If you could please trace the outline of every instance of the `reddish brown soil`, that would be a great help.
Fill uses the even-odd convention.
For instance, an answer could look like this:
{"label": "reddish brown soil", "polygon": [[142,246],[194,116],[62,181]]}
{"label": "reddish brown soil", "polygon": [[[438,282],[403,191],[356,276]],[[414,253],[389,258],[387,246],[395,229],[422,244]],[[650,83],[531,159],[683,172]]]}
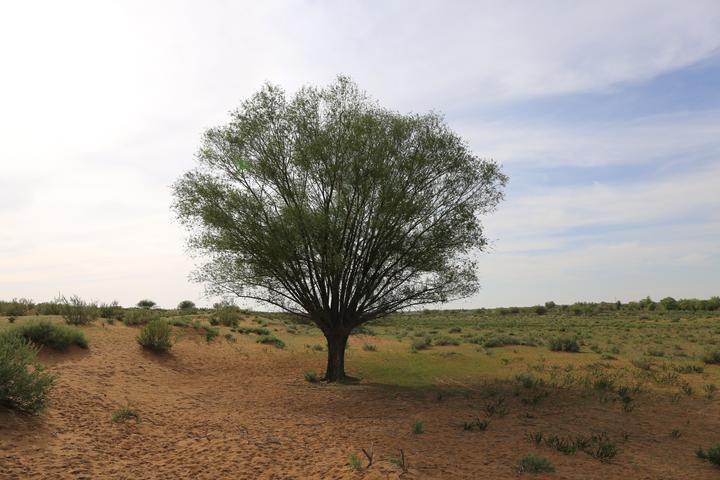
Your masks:
{"label": "reddish brown soil", "polygon": [[[535,406],[524,405],[514,386],[493,383],[439,399],[436,392],[374,386],[365,384],[339,386],[313,385],[302,380],[305,369],[320,368],[301,352],[283,351],[242,340],[234,345],[219,339],[207,346],[202,338],[186,337],[174,347],[171,356],[145,354],[133,339],[138,330],[120,326],[86,328],[92,345],[89,350],[42,356],[59,375],[48,410],[38,417],[26,417],[0,411],[0,478],[95,479],[101,478],[132,479],[316,478],[320,479],[453,478],[520,478],[514,466],[525,453],[535,452],[550,459],[556,468],[556,474],[531,478],[600,479],[720,479],[720,470],[695,458],[695,448],[720,443],[720,414],[717,401],[695,398],[673,399],[652,394],[639,395],[634,412],[624,414],[617,401],[601,401],[597,393],[555,391]],[[604,430],[617,442],[621,452],[608,464],[581,453],[566,456],[545,446],[536,447],[527,439],[527,432],[538,431],[563,435],[587,434],[592,430]],[[508,415],[494,416],[486,432],[464,432],[461,422],[486,415],[485,404],[505,395]],[[356,452],[366,465],[360,448],[374,446],[376,464],[357,473],[348,467],[348,456]],[[112,423],[112,412],[128,403],[142,415],[142,422]],[[403,449],[411,467],[406,474],[388,460]],[[417,436],[411,432],[415,420],[422,420],[426,432]],[[679,439],[670,438],[673,428],[683,432]],[[623,431],[629,434],[627,441],[621,441]]]}

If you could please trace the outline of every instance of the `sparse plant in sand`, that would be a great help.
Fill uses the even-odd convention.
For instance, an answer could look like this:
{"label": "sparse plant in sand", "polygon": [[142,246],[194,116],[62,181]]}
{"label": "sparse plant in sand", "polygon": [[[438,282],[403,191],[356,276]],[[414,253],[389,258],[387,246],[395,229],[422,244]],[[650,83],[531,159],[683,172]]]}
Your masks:
{"label": "sparse plant in sand", "polygon": [[166,320],[156,319],[147,324],[141,331],[137,338],[138,343],[144,348],[157,352],[162,353],[169,351],[172,346],[171,331],[171,327]]}
{"label": "sparse plant in sand", "polygon": [[304,373],[304,378],[307,382],[312,383],[317,383],[319,380],[318,375],[313,371],[307,371],[305,372]]}
{"label": "sparse plant in sand", "polygon": [[257,343],[266,344],[270,344],[274,346],[279,349],[284,349],[286,345],[285,346],[285,342],[278,338],[273,335],[261,335],[256,341]]}
{"label": "sparse plant in sand", "polygon": [[128,405],[129,406],[124,406],[115,411],[112,415],[111,420],[116,423],[123,423],[128,420],[133,419],[138,423],[139,423],[141,419],[138,412]]}
{"label": "sparse plant in sand", "polygon": [[424,432],[424,427],[422,422],[418,421],[416,421],[413,426],[412,430],[413,434],[423,434]]}
{"label": "sparse plant in sand", "polygon": [[351,469],[358,471],[362,469],[362,466],[359,457],[354,453],[349,456],[348,463]]}
{"label": "sparse plant in sand", "polygon": [[37,348],[30,343],[16,332],[1,332],[0,337],[0,405],[22,413],[33,414],[40,412],[46,405],[48,393],[54,381],[54,376],[45,372],[43,367],[36,362]]}
{"label": "sparse plant in sand", "polygon": [[528,454],[520,459],[517,465],[517,469],[519,473],[551,473],[555,471],[555,469],[551,462],[547,459],[533,454]]}

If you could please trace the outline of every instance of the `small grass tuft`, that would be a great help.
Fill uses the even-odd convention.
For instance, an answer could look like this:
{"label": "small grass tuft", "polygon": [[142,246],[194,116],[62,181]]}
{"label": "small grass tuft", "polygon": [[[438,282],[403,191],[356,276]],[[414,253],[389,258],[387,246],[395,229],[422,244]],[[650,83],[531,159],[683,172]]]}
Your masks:
{"label": "small grass tuft", "polygon": [[533,454],[528,454],[520,459],[517,465],[518,473],[551,473],[555,471],[555,469],[551,462],[547,459]]}
{"label": "small grass tuft", "polygon": [[134,409],[129,406],[124,406],[117,410],[113,413],[111,418],[113,422],[118,423],[123,423],[128,420],[133,419],[138,423],[140,422],[140,416]]}

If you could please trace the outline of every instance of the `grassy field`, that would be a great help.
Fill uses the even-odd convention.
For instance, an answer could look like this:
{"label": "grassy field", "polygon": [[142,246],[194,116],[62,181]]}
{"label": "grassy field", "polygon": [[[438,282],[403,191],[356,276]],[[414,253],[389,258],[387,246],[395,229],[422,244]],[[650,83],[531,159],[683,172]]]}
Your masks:
{"label": "grassy field", "polygon": [[[81,328],[90,340],[87,352],[41,352],[40,359],[48,362],[64,394],[52,392],[48,412],[39,415],[52,425],[75,389],[102,396],[116,386],[104,380],[91,388],[94,373],[112,364],[113,376],[138,362],[154,372],[153,385],[165,386],[168,367],[173,373],[174,382],[188,388],[209,388],[213,378],[233,386],[244,383],[244,404],[261,418],[282,418],[281,411],[313,411],[332,402],[333,414],[322,413],[324,436],[306,441],[331,442],[341,439],[330,459],[307,461],[293,455],[284,463],[266,467],[267,478],[283,477],[348,478],[472,478],[476,471],[498,478],[512,478],[549,462],[554,470],[543,473],[557,478],[607,478],[715,478],[720,470],[707,460],[720,440],[720,392],[720,311],[602,309],[582,312],[552,307],[548,309],[509,309],[466,311],[430,311],[399,314],[366,325],[351,337],[346,360],[347,372],[360,381],[343,387],[307,382],[322,375],[325,359],[324,339],[318,329],[283,314],[242,312],[235,322],[207,311],[184,316],[176,312],[152,312],[151,318],[166,318],[172,325],[173,347],[166,359],[142,353],[135,340],[146,314],[127,315],[129,326],[118,320],[98,319]],[[153,417],[151,404],[168,400],[151,396],[129,375],[117,377],[125,400],[115,399],[116,406],[131,402],[133,415]],[[194,414],[198,420],[234,407],[231,400],[212,390]],[[282,419],[271,425],[254,417],[243,417],[243,424],[272,430],[276,436],[299,429]],[[0,330],[43,320],[63,324],[61,316],[19,316],[11,325],[7,317],[0,317]],[[349,418],[374,418],[367,427],[344,437],[341,411]],[[361,450],[371,444],[386,451],[382,460],[369,468]],[[39,476],[62,478],[59,460],[35,472]],[[13,458],[31,455],[15,442],[3,451]],[[173,417],[173,428],[163,435],[182,435],[184,418]],[[412,457],[409,468],[399,460],[398,448]],[[27,436],[27,425],[4,431]],[[364,412],[367,405],[382,404],[387,410]],[[101,401],[95,415],[112,416]],[[284,407],[266,398],[287,398]],[[101,466],[94,474],[115,475]],[[143,427],[145,436],[152,436],[152,424]],[[64,421],[61,428],[73,430],[73,425]],[[92,448],[106,448],[100,439]],[[164,413],[155,413],[157,424]]]}

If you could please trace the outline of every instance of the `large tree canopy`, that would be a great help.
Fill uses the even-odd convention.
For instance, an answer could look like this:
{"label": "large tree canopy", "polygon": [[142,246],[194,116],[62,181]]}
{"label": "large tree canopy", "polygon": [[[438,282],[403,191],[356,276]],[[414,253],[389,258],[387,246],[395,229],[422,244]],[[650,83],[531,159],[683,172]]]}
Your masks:
{"label": "large tree canopy", "polygon": [[467,296],[479,289],[474,255],[487,244],[479,217],[496,208],[507,180],[496,163],[476,157],[438,114],[403,115],[380,107],[347,78],[341,77],[327,88],[304,87],[290,99],[277,86],[267,85],[233,112],[229,124],[208,130],[198,155],[199,167],[185,174],[174,186],[176,213],[191,231],[190,244],[209,260],[199,269],[197,279],[208,283],[210,293],[227,294],[262,301],[313,321],[328,339],[327,381],[344,379],[344,350],[351,330],[364,322],[416,305],[438,303]]}

